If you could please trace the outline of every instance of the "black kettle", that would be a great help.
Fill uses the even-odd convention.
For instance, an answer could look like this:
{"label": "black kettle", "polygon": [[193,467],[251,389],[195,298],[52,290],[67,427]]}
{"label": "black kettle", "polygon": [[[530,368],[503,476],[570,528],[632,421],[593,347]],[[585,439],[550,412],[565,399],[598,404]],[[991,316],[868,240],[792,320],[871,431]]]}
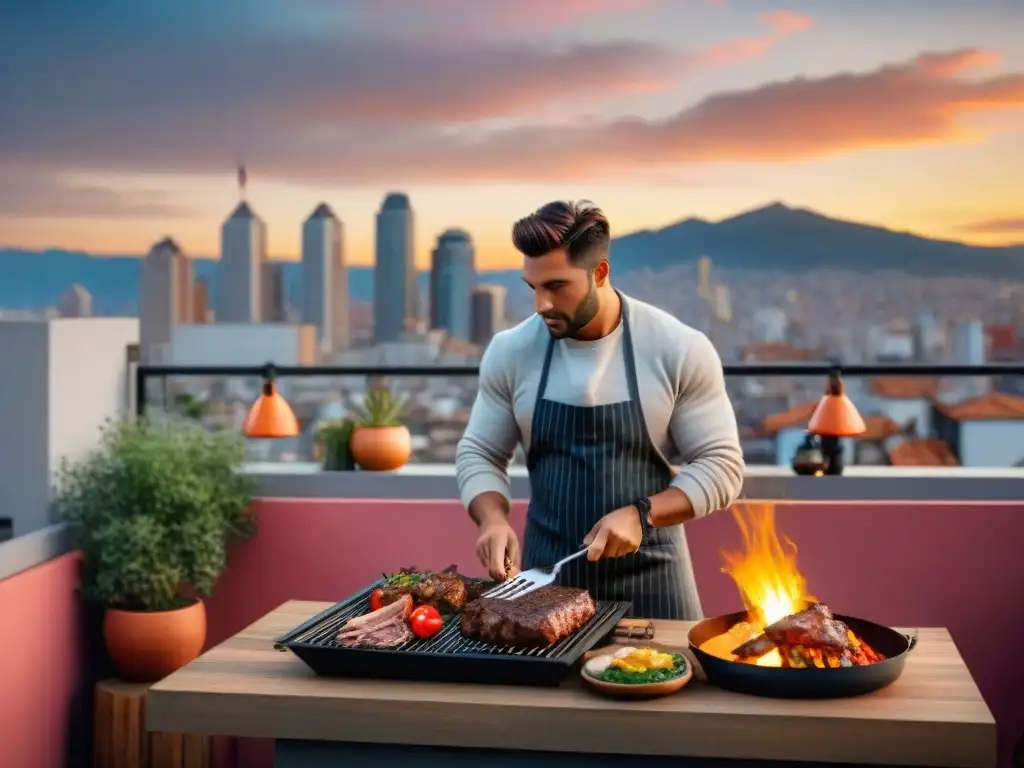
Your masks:
{"label": "black kettle", "polygon": [[792,459],[792,468],[797,475],[812,476],[822,474],[827,470],[828,462],[823,452],[819,438],[811,434],[807,434],[803,442],[797,449]]}

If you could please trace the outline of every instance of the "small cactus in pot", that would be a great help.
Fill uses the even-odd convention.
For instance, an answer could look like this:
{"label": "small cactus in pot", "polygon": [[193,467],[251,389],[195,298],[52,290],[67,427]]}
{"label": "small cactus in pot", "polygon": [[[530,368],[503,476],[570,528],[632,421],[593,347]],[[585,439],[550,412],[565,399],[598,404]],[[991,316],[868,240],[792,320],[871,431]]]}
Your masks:
{"label": "small cactus in pot", "polygon": [[412,452],[411,435],[401,419],[405,409],[405,400],[386,388],[374,388],[367,392],[358,411],[357,423],[351,439],[351,453],[359,467],[366,470],[385,471],[398,469],[407,462]]}
{"label": "small cactus in pot", "polygon": [[322,423],[318,428],[316,433],[317,441],[321,448],[324,471],[350,471],[356,469],[350,448],[351,439],[356,426],[352,419],[330,419]]}

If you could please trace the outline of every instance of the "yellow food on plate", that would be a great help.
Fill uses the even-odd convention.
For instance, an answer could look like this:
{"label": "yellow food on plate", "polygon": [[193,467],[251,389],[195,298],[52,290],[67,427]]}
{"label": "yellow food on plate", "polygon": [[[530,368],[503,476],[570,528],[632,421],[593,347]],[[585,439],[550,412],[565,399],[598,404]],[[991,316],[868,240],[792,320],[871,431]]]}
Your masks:
{"label": "yellow food on plate", "polygon": [[677,662],[672,654],[665,653],[652,648],[624,648],[615,654],[610,663],[609,667],[640,675],[650,670],[667,669],[672,669],[677,666]]}

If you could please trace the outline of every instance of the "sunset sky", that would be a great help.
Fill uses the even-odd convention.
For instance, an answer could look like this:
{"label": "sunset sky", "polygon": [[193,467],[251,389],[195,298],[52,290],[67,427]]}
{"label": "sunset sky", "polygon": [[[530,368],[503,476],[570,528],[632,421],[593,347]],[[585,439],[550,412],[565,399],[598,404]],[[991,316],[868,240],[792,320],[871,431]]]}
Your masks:
{"label": "sunset sky", "polygon": [[194,255],[217,255],[219,223],[238,201],[235,170],[240,161],[248,168],[248,200],[268,224],[272,256],[296,257],[301,220],[324,199],[344,220],[350,263],[372,262],[373,216],[387,190],[409,192],[417,219],[417,256],[424,265],[437,233],[455,225],[472,232],[483,268],[519,263],[508,241],[511,222],[551,199],[588,197],[606,209],[616,235],[696,215],[716,220],[776,200],[835,216],[983,244],[1024,242],[1024,2],[1015,0],[859,0],[345,0],[47,0],[4,11],[0,48],[0,244],[138,254],[168,233]]}

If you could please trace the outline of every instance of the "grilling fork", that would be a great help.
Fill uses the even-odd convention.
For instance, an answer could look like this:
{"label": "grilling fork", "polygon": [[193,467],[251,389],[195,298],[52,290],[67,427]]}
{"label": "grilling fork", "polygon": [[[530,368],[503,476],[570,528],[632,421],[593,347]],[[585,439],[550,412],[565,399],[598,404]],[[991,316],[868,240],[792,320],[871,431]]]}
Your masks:
{"label": "grilling fork", "polygon": [[551,566],[533,568],[519,574],[515,577],[506,581],[487,592],[484,596],[495,598],[513,600],[523,596],[540,588],[552,584],[556,579],[563,565],[587,553],[588,548],[583,549],[564,558]]}

